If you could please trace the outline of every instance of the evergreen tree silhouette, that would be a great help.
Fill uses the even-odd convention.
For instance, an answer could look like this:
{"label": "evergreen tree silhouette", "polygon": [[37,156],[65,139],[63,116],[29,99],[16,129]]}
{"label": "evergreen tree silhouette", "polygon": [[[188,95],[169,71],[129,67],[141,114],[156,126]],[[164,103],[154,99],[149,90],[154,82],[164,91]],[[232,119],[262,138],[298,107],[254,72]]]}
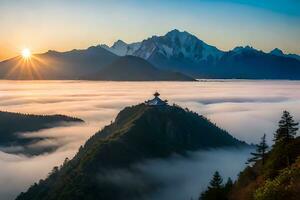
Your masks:
{"label": "evergreen tree silhouette", "polygon": [[218,171],[216,171],[213,176],[213,178],[210,182],[210,184],[209,188],[211,188],[216,189],[221,188],[223,180]]}
{"label": "evergreen tree silhouette", "polygon": [[290,139],[293,139],[297,132],[299,123],[295,122],[293,118],[289,112],[284,110],[280,121],[279,122],[279,127],[276,132],[274,136],[274,139],[276,143],[279,142],[289,142]]}
{"label": "evergreen tree silhouette", "polygon": [[227,195],[230,189],[229,186],[231,184],[230,188],[232,186],[232,182],[229,178],[226,184],[228,187],[227,189],[226,186],[223,185],[223,180],[221,176],[218,171],[216,171],[213,176],[212,180],[211,180],[207,190],[201,193],[199,200],[227,200]]}
{"label": "evergreen tree silhouette", "polygon": [[248,159],[246,163],[248,164],[254,162],[255,162],[261,159],[262,161],[263,166],[265,164],[265,160],[266,152],[269,146],[267,145],[266,140],[266,135],[265,133],[261,139],[261,142],[257,145],[256,146],[256,152],[252,152],[251,155],[254,156],[249,159]]}
{"label": "evergreen tree silhouette", "polygon": [[295,136],[296,135],[299,128],[298,127],[299,123],[295,122],[292,115],[287,111],[283,111],[283,113],[281,119],[278,124],[278,128],[274,136],[274,140],[275,142],[274,147],[279,148],[282,155],[286,160],[286,165],[290,167],[291,159],[291,155],[292,153],[290,147],[291,142],[294,140]]}

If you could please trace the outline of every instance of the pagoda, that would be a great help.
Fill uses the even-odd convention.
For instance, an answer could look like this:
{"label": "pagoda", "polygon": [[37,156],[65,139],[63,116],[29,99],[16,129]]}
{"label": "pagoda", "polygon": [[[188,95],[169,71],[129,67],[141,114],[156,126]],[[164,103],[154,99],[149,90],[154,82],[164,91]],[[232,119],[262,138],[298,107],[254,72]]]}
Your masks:
{"label": "pagoda", "polygon": [[161,95],[157,92],[156,92],[152,95],[154,95],[154,98],[150,100],[146,101],[145,102],[146,105],[151,106],[163,106],[167,105],[167,100],[162,100],[158,97]]}

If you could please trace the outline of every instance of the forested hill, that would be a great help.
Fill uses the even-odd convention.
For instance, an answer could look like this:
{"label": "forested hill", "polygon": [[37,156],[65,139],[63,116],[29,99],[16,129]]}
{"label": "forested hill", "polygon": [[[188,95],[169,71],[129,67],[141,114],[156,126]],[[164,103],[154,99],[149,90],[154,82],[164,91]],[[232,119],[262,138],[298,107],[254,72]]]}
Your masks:
{"label": "forested hill", "polygon": [[269,152],[265,148],[262,141],[257,147],[257,151],[251,154],[255,156],[249,160],[254,164],[247,167],[245,170],[240,173],[239,177],[232,190],[229,196],[231,200],[240,200],[238,199],[251,200],[299,200],[300,196],[300,137],[295,137],[298,129],[298,123],[295,122],[290,114],[285,111],[279,123],[279,126],[274,136],[274,144]]}
{"label": "forested hill", "polygon": [[266,142],[266,135],[263,136],[260,143],[256,145],[256,151],[251,153],[251,157],[247,161],[248,165],[239,175],[237,181],[233,184],[231,180],[229,179],[226,184],[222,184],[222,179],[219,173],[216,172],[208,187],[209,188],[200,195],[199,200],[300,200],[300,137],[296,137],[298,129],[298,125],[288,111],[284,111],[277,130],[274,136],[274,144],[269,148]]}
{"label": "forested hill", "polygon": [[26,114],[7,112],[0,111],[0,144],[1,150],[5,151],[5,149],[9,149],[6,147],[13,147],[20,146],[25,147],[19,152],[15,153],[21,153],[30,154],[41,153],[39,152],[32,152],[28,149],[26,149],[26,145],[31,144],[35,142],[44,139],[42,138],[26,138],[22,137],[19,133],[24,132],[30,132],[62,125],[65,123],[78,122],[82,122],[84,121],[78,118],[61,115],[40,115]]}
{"label": "forested hill", "polygon": [[[61,167],[55,167],[47,178],[34,185],[26,192],[19,195],[16,200],[57,200],[61,199],[65,200],[86,199],[92,200],[101,199],[109,200],[128,199],[140,199],[140,197],[155,189],[158,183],[151,183],[147,182],[147,177],[131,168],[132,164],[152,158],[164,158],[176,153],[185,155],[186,151],[193,151],[201,149],[220,147],[245,147],[247,144],[236,139],[223,130],[219,128],[204,117],[188,110],[175,106],[148,106],[144,104],[138,105],[126,108],[119,113],[114,122],[91,137],[72,160],[65,162]],[[110,172],[114,170],[121,171],[124,169],[131,170],[131,173],[137,173],[141,178],[142,183],[138,186],[124,185],[119,185],[118,182],[110,180]]]}
{"label": "forested hill", "polygon": [[237,181],[234,185],[229,195],[229,200],[241,200],[239,199],[248,200],[299,200],[300,198],[300,137],[290,139],[287,143],[283,142],[279,142],[275,144],[270,152],[266,154],[264,163],[260,160],[256,161],[253,166],[249,166],[241,172]]}

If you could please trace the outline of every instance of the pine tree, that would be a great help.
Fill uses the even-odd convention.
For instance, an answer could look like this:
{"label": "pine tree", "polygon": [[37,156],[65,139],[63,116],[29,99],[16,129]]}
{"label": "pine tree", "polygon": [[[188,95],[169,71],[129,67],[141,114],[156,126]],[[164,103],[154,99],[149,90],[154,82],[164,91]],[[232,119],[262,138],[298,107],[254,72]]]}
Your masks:
{"label": "pine tree", "polygon": [[225,185],[226,190],[227,189],[231,189],[233,185],[233,182],[231,178],[229,177]]}
{"label": "pine tree", "polygon": [[223,180],[221,176],[218,171],[216,171],[213,176],[213,178],[210,182],[210,184],[209,188],[213,188],[216,189],[221,188]]}
{"label": "pine tree", "polygon": [[282,153],[282,158],[285,158],[287,167],[288,165],[290,167],[292,150],[290,149],[290,145],[294,139],[295,135],[297,134],[298,128],[299,123],[295,122],[293,118],[289,112],[287,111],[283,111],[283,114],[280,121],[279,122],[278,126],[279,126],[274,136],[274,142],[275,140],[274,148],[280,149],[281,155]]}
{"label": "pine tree", "polygon": [[266,142],[266,135],[265,133],[261,139],[261,142],[257,145],[256,146],[256,152],[252,152],[251,154],[253,157],[247,160],[247,164],[254,162],[255,162],[261,159],[262,161],[263,166],[265,164],[265,160],[266,152],[268,148],[268,146]]}
{"label": "pine tree", "polygon": [[207,190],[201,193],[199,200],[227,200],[227,190],[226,190],[224,185],[222,184],[223,180],[218,171],[216,171],[213,176],[212,180],[211,180]]}
{"label": "pine tree", "polygon": [[279,122],[279,127],[276,132],[274,136],[274,139],[276,143],[279,142],[289,142],[291,138],[292,139],[293,139],[297,132],[299,123],[296,123],[291,115],[288,111],[283,111],[283,113],[280,121]]}

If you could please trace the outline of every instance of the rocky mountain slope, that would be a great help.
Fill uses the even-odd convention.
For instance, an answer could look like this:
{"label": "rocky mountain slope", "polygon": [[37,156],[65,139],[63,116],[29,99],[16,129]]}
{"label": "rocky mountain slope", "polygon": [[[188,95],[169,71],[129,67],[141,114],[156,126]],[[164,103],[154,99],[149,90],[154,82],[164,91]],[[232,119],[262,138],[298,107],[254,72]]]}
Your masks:
{"label": "rocky mountain slope", "polygon": [[[137,43],[134,43],[135,48],[131,48],[133,44],[128,44],[119,41],[111,47],[104,46],[106,49],[117,54],[121,52],[123,53],[119,55],[134,55],[146,59],[157,67],[163,69],[170,69],[188,74],[198,78],[238,78],[261,79],[299,79],[300,65],[299,55],[293,54],[284,54],[280,51],[276,50],[269,53],[266,53],[248,46],[244,47],[237,47],[232,50],[226,52],[218,49],[215,47],[207,44],[193,35],[185,31],[182,32],[175,29],[162,36],[154,36]],[[128,51],[120,50],[122,49],[128,49]],[[122,45],[117,45],[118,43],[122,43]]]}

